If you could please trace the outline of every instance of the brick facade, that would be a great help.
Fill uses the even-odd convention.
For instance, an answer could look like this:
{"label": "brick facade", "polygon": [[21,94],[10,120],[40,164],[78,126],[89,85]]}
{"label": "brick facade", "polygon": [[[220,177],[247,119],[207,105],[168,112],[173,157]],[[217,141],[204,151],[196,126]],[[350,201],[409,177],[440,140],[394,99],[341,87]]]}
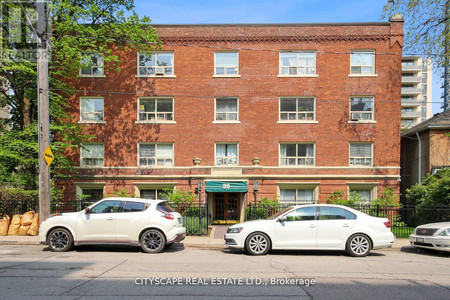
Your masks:
{"label": "brick facade", "polygon": [[[337,190],[347,191],[350,183],[373,183],[374,196],[387,186],[397,189],[400,172],[400,99],[401,57],[403,41],[403,22],[394,21],[387,23],[335,24],[238,25],[159,25],[155,26],[163,45],[163,50],[174,52],[174,76],[137,77],[137,52],[116,50],[122,62],[120,72],[106,72],[105,77],[76,79],[72,84],[82,92],[69,100],[74,123],[80,121],[80,96],[99,96],[104,98],[104,124],[83,124],[86,134],[96,135],[95,141],[104,143],[104,167],[92,168],[79,168],[77,174],[57,182],[63,189],[64,199],[72,199],[86,187],[103,187],[105,196],[122,189],[136,192],[142,184],[152,187],[174,186],[194,191],[197,181],[243,181],[248,183],[249,192],[248,201],[253,201],[253,182],[257,180],[260,184],[259,198],[279,195],[279,187],[293,186],[297,183],[313,185],[319,201],[323,202],[328,195]],[[316,77],[279,77],[279,52],[289,50],[313,50],[316,54]],[[153,123],[138,123],[138,97],[157,97],[173,97],[175,124]],[[316,98],[315,123],[281,123],[279,115],[280,97],[297,97],[310,96]],[[289,142],[315,143],[315,166],[279,167],[279,144]],[[174,159],[173,167],[138,167],[138,143],[173,143]],[[214,78],[214,53],[221,50],[238,51],[240,77]],[[361,50],[375,50],[375,76],[350,76],[350,51]],[[214,106],[216,97],[238,97],[239,123],[219,124],[214,122]],[[374,121],[368,123],[350,122],[350,96],[374,96]],[[349,167],[349,146],[350,142],[373,142],[373,167]],[[219,142],[239,143],[239,166],[215,167],[215,144]],[[69,153],[78,166],[80,153]],[[202,158],[199,166],[193,165],[193,158]],[[253,165],[253,157],[260,157],[260,165]],[[241,208],[245,205],[245,194],[241,194]],[[212,204],[214,195],[208,195],[207,200]]]}

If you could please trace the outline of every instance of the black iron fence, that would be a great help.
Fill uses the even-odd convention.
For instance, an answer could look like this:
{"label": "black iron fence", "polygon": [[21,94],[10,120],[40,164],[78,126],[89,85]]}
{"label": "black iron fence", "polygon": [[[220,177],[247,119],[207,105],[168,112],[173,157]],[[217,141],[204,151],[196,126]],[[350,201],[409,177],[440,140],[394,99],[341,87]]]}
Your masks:
{"label": "black iron fence", "polygon": [[[398,237],[407,237],[413,232],[414,228],[420,225],[428,223],[450,221],[450,206],[411,206],[407,205],[403,206],[360,205],[353,205],[352,208],[367,214],[371,216],[387,218],[389,219],[392,227],[392,232]],[[249,204],[245,211],[245,221],[264,219],[273,215],[278,212],[290,207],[289,204],[280,203],[274,204],[264,204],[258,203],[254,204]]]}
{"label": "black iron fence", "polygon": [[[408,237],[417,226],[428,223],[450,221],[450,206],[392,206],[370,205],[355,205],[351,207],[372,216],[388,218],[391,223],[393,233],[398,237]],[[189,205],[177,205],[171,204],[172,208],[181,214],[183,219],[183,225],[186,229],[188,235],[207,235],[209,226],[212,224],[212,218],[209,212],[207,204],[200,204],[197,203]],[[255,203],[251,203],[246,207],[244,217],[245,221],[264,219],[269,217],[291,206],[290,204],[282,203],[269,204]],[[39,211],[39,201],[35,198],[31,199],[18,201],[16,200],[0,199],[0,217],[4,214],[11,216],[15,214],[22,214],[29,210]],[[51,213],[59,213],[79,211],[94,203],[86,200],[74,200],[72,201],[51,202]]]}

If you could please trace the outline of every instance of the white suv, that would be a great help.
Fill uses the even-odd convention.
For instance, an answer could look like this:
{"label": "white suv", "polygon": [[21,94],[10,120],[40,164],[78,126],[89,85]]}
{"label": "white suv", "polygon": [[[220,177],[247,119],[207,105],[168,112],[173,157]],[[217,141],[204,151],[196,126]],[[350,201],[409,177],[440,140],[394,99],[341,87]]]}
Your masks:
{"label": "white suv", "polygon": [[152,200],[132,198],[122,198],[114,197],[103,199],[99,201],[80,212],[57,214],[53,215],[41,224],[39,236],[42,244],[47,244],[51,250],[59,252],[66,251],[77,245],[108,244],[141,246],[145,252],[156,253],[176,242],[180,242],[185,238],[186,230],[182,225],[182,218],[180,214],[172,210],[164,200]]}

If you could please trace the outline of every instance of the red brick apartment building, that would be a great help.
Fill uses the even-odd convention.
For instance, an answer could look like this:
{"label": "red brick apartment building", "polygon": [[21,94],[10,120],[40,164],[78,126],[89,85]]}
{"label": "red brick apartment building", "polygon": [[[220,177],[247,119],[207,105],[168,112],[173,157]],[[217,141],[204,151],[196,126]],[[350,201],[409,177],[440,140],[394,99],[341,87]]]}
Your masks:
{"label": "red brick apartment building", "polygon": [[322,202],[334,191],[357,191],[369,201],[376,198],[384,187],[399,188],[400,171],[401,61],[403,41],[403,17],[394,15],[389,22],[371,23],[317,24],[153,25],[163,43],[163,49],[149,57],[132,51],[118,52],[123,64],[120,72],[104,73],[101,54],[94,54],[92,67],[80,70],[80,76],[73,84],[83,93],[69,100],[74,120],[83,124],[86,134],[96,135],[95,140],[73,156],[78,172],[69,178],[60,180],[65,199],[75,199],[76,195],[87,194],[99,199],[123,188],[142,198],[159,198],[163,188],[173,188],[195,191],[201,182],[202,201],[208,201],[211,216],[215,219],[240,219],[247,203],[254,200],[255,186],[258,198],[278,196],[280,201],[301,203]]}

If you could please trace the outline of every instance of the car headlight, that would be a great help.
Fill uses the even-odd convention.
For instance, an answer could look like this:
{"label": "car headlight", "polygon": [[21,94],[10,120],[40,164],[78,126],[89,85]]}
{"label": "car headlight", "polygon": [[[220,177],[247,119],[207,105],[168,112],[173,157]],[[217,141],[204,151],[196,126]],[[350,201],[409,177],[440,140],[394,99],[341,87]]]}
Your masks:
{"label": "car headlight", "polygon": [[440,233],[439,236],[450,236],[450,228],[449,228],[445,230]]}
{"label": "car headlight", "polygon": [[236,227],[234,228],[229,228],[227,231],[227,233],[240,233],[242,231],[243,227]]}

